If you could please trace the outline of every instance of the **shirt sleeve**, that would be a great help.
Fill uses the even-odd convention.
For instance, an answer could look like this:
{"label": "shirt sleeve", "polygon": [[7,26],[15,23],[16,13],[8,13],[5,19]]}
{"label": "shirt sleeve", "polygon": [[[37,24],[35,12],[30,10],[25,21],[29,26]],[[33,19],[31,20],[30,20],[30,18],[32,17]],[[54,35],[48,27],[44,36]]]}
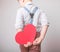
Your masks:
{"label": "shirt sleeve", "polygon": [[40,16],[40,20],[39,18],[41,26],[48,25],[49,27],[49,21],[48,23],[47,17],[45,12],[41,12]]}
{"label": "shirt sleeve", "polygon": [[15,27],[16,29],[23,28],[23,17],[21,11],[22,10],[17,10],[16,20]]}

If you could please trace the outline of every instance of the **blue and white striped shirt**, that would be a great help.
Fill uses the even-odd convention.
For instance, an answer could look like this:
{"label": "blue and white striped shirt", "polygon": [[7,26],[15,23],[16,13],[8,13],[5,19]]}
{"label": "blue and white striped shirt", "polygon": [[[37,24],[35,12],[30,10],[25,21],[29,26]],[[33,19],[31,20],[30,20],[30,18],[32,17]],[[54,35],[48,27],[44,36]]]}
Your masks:
{"label": "blue and white striped shirt", "polygon": [[[36,6],[31,3],[33,2],[30,2],[26,3],[27,4],[23,7],[21,8],[18,8],[16,18],[15,28],[17,29],[20,28],[24,28],[24,25],[31,23],[29,21],[31,18],[29,14],[24,8],[25,7],[32,13],[33,10]],[[42,9],[41,11],[39,7],[35,13],[34,12],[33,23],[32,23],[36,28],[37,32],[40,32],[41,31],[41,27],[45,25],[49,25],[48,22],[47,17],[45,13],[44,11],[43,13]]]}

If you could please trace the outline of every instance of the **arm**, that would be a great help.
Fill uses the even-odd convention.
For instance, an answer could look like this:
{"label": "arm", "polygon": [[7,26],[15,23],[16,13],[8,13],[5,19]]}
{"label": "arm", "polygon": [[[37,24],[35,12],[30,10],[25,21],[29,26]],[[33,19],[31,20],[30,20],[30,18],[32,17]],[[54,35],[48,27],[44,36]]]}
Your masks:
{"label": "arm", "polygon": [[[21,31],[23,31],[23,24],[24,26],[22,14],[21,10],[19,10],[17,11],[16,20],[15,26],[16,30],[16,34],[17,33]],[[26,47],[27,47],[31,45],[31,43],[29,41],[28,43],[23,45]]]}
{"label": "arm", "polygon": [[36,38],[34,42],[33,41],[33,45],[35,45],[40,44],[45,37],[48,27],[48,25],[44,25],[46,26],[43,26],[40,33],[40,37]]}
{"label": "arm", "polygon": [[44,27],[43,25],[40,35],[39,39],[40,37],[40,40],[41,42],[44,38],[46,34],[48,27],[48,25],[45,25]]}
{"label": "arm", "polygon": [[16,33],[23,30],[23,19],[21,11],[21,9],[18,9],[17,12],[15,25],[16,31]]}
{"label": "arm", "polygon": [[33,45],[36,45],[41,43],[45,36],[48,28],[48,23],[45,13],[42,13],[40,16],[40,20],[41,26],[40,37],[36,38],[34,42],[33,41]]}
{"label": "arm", "polygon": [[44,13],[46,12],[42,12],[40,18],[41,20],[40,21],[42,28],[41,27],[40,38],[41,42],[44,38],[47,32],[49,24],[47,18],[46,14]]}

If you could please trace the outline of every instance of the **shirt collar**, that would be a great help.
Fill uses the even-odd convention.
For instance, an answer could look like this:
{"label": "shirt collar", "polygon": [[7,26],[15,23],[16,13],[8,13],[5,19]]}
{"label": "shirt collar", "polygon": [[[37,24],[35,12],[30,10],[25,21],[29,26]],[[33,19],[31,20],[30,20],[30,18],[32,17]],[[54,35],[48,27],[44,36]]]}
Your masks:
{"label": "shirt collar", "polygon": [[30,1],[26,3],[25,6],[30,5],[32,5],[32,1],[31,3]]}
{"label": "shirt collar", "polygon": [[29,2],[26,3],[24,7],[25,7],[29,10],[31,10],[31,5],[32,7],[33,3],[29,1]]}

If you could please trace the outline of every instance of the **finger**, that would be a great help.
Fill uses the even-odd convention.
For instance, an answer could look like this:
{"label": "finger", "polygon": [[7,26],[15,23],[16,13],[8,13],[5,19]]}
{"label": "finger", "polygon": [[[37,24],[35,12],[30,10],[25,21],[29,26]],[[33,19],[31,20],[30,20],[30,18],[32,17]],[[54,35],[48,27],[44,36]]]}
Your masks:
{"label": "finger", "polygon": [[34,43],[38,42],[37,38],[33,43]]}
{"label": "finger", "polygon": [[34,40],[33,45],[36,45],[38,43],[35,41]]}
{"label": "finger", "polygon": [[34,40],[33,45],[37,45],[40,44],[40,41],[35,41]]}
{"label": "finger", "polygon": [[28,47],[28,44],[24,44],[24,47]]}
{"label": "finger", "polygon": [[33,43],[33,45],[37,45],[37,43]]}
{"label": "finger", "polygon": [[30,46],[33,44],[30,42],[27,43],[29,47]]}
{"label": "finger", "polygon": [[37,45],[41,43],[41,41],[37,41],[36,43]]}

